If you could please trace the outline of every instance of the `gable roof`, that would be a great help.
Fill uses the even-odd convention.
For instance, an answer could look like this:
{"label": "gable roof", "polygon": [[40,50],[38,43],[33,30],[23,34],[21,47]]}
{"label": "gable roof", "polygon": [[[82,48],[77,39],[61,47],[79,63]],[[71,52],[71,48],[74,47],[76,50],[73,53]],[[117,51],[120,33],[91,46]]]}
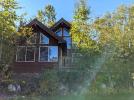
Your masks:
{"label": "gable roof", "polygon": [[62,26],[64,26],[69,29],[71,28],[71,24],[63,18],[60,19],[60,20],[53,25],[50,29],[54,31],[59,27]]}
{"label": "gable roof", "polygon": [[38,25],[39,27],[45,31],[51,36],[57,40],[58,40],[58,43],[66,43],[66,41],[62,39],[62,38],[58,36],[46,26],[39,21],[35,18],[36,19],[34,19],[28,24],[26,25],[29,26],[34,26]]}

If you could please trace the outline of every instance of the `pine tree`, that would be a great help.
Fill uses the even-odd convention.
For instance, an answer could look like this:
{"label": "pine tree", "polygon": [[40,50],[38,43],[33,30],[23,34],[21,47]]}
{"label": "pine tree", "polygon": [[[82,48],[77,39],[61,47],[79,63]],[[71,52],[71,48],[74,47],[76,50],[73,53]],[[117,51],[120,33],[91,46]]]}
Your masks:
{"label": "pine tree", "polygon": [[38,20],[44,24],[46,24],[46,20],[42,10],[39,10],[36,17]]}
{"label": "pine tree", "polygon": [[50,27],[53,25],[54,25],[54,24],[56,21],[56,15],[55,8],[51,5],[49,4],[45,6],[44,10],[39,10],[37,15],[36,18],[41,22],[47,26]]}
{"label": "pine tree", "polygon": [[45,8],[44,14],[47,21],[47,26],[50,27],[55,23],[56,19],[56,14],[55,9],[52,5],[48,4]]}
{"label": "pine tree", "polygon": [[74,13],[74,19],[72,23],[72,26],[71,33],[73,41],[77,46],[77,47],[82,48],[84,48],[86,50],[85,48],[96,49],[96,47],[95,43],[91,38],[90,34],[91,30],[91,26],[89,22],[89,18],[90,10],[88,6],[87,5],[87,1],[85,0],[81,0],[77,3]]}
{"label": "pine tree", "polygon": [[[89,17],[90,11],[89,7],[87,5],[87,1],[85,0],[81,0],[77,3],[74,13],[74,18],[72,23],[71,30],[72,40],[73,44],[77,49],[72,52],[76,53],[80,53],[80,57],[75,56],[74,59],[76,58],[76,62],[76,66],[82,69],[82,70],[86,70],[91,68],[90,67],[94,61],[95,59],[95,55],[97,55],[96,51],[97,53],[99,50],[98,46],[96,41],[91,38],[91,34],[92,30],[91,26]],[[77,59],[78,58],[78,61]]]}
{"label": "pine tree", "polygon": [[16,10],[19,8],[18,3],[17,4],[16,0],[0,0],[0,8],[1,6],[0,11],[0,74],[6,75],[4,74],[6,73],[7,75],[7,73],[9,70],[9,66],[12,62],[14,57],[15,51],[15,47],[16,47],[15,45],[16,41],[15,41],[18,36],[19,35],[29,33],[28,28],[22,28],[20,29],[24,32],[20,32],[19,34],[18,29],[16,25],[16,22],[20,21],[21,17],[16,14]]}

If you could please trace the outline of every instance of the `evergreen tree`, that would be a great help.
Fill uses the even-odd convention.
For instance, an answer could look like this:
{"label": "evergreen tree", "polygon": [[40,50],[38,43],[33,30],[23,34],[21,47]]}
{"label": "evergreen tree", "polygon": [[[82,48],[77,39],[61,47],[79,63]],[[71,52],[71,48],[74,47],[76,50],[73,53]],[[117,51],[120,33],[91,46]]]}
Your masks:
{"label": "evergreen tree", "polygon": [[56,14],[55,9],[52,5],[48,4],[45,8],[44,14],[47,21],[48,22],[46,22],[48,27],[51,27],[56,21]]}
{"label": "evergreen tree", "polygon": [[95,49],[97,49],[95,43],[96,42],[91,39],[91,33],[90,35],[91,31],[91,24],[89,22],[89,18],[90,10],[88,6],[87,5],[87,1],[85,0],[79,0],[79,1],[76,6],[74,13],[74,19],[72,23],[72,26],[71,33],[73,41],[77,47],[82,48],[84,48],[86,51],[86,48]]}
{"label": "evergreen tree", "polygon": [[[133,61],[134,54],[134,33],[133,35],[134,29],[134,6],[127,6],[123,5],[119,7],[118,8],[114,13],[109,13],[104,16],[104,17],[97,19],[94,23],[94,27],[100,34],[98,43],[103,49],[105,48],[109,50],[104,51],[108,54],[106,55],[111,54],[111,57],[105,61],[101,70],[103,71],[103,73],[97,76],[103,80],[102,81],[106,84],[110,84],[113,82],[114,82],[113,87],[117,89],[125,88],[129,88],[130,87],[130,83],[132,83],[132,78],[131,74],[134,73],[134,67],[133,69],[134,63],[133,64],[134,60]],[[106,83],[106,81],[108,82],[110,83]],[[99,80],[101,79],[96,78]],[[102,84],[101,81],[100,84]],[[102,79],[104,79],[105,77],[105,80]],[[108,49],[109,47],[110,49]]]}
{"label": "evergreen tree", "polygon": [[[92,28],[92,26],[90,22],[89,24],[90,20],[89,18],[90,12],[90,10],[88,6],[87,5],[87,1],[85,0],[79,0],[79,1],[76,6],[74,13],[74,18],[72,24],[71,32],[72,40],[73,44],[77,49],[72,52],[76,53],[77,53],[77,52],[81,54],[80,57],[76,57],[74,57],[74,59],[76,58],[77,62],[76,60],[76,66],[81,68],[84,69],[90,69],[91,64],[93,63],[95,59],[94,59],[96,54],[98,53],[95,53],[99,51],[99,49],[96,41],[91,38]],[[77,58],[81,58],[79,59],[77,60]]]}
{"label": "evergreen tree", "polygon": [[19,36],[17,35],[26,34],[28,32],[29,34],[28,28],[21,28],[22,32],[19,33],[16,24],[17,21],[20,21],[21,17],[16,14],[16,11],[19,7],[16,1],[14,0],[0,0],[0,8],[1,6],[0,11],[0,74],[4,74],[2,75],[8,74],[9,70],[9,66],[13,61],[14,56],[15,52],[15,48],[16,38]]}
{"label": "evergreen tree", "polygon": [[44,24],[46,24],[46,20],[42,10],[39,10],[36,17],[38,20]]}
{"label": "evergreen tree", "polygon": [[53,25],[54,25],[54,24],[56,21],[56,15],[55,8],[51,5],[49,4],[45,6],[44,10],[39,10],[37,15],[36,18],[41,22],[47,26],[50,27]]}

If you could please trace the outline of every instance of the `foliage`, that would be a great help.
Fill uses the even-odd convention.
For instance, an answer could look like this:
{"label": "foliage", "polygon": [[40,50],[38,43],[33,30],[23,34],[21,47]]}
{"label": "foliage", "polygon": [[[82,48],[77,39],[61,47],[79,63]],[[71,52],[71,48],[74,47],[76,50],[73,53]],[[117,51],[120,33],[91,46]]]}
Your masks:
{"label": "foliage", "polygon": [[19,36],[23,34],[24,37],[25,34],[24,33],[30,32],[32,30],[28,28],[21,28],[20,27],[21,31],[19,34],[18,29],[16,25],[16,22],[21,20],[21,17],[16,14],[16,11],[19,7],[16,1],[14,0],[0,0],[0,8],[1,6],[0,11],[0,72],[3,78],[6,74],[7,79],[9,76],[7,74],[10,73],[9,68],[11,66],[8,66],[12,63],[14,56],[14,54],[16,46],[15,47],[16,40],[18,37]]}
{"label": "foliage", "polygon": [[[74,15],[74,19],[72,23],[71,33],[73,45],[75,45],[76,49],[78,50],[74,51],[76,50],[72,51],[75,53],[80,53],[80,58],[77,62],[79,63],[76,63],[77,67],[81,68],[82,69],[90,69],[91,63],[94,59],[95,61],[96,55],[100,54],[99,53],[99,47],[96,41],[92,39],[91,35],[92,33],[92,25],[93,24],[89,23],[90,21],[89,17],[90,11],[86,3],[88,1],[84,0],[79,0],[79,1],[75,9]],[[74,47],[73,49],[75,49]]]}
{"label": "foliage", "polygon": [[[113,13],[109,13],[107,14],[103,17],[98,19],[94,22],[94,26],[96,30],[100,32],[99,37],[99,42],[98,40],[99,45],[103,48],[111,47],[111,50],[107,50],[106,54],[111,54],[110,58],[103,64],[103,68],[101,69],[102,73],[98,74],[97,78],[96,76],[96,81],[94,84],[96,83],[95,87],[96,86],[102,84],[106,84],[106,86],[117,90],[117,91],[123,88],[127,88],[128,89],[132,87],[132,82],[133,82],[131,74],[132,74],[134,70],[133,68],[134,60],[133,61],[134,53],[134,37],[133,33],[134,29],[131,27],[134,27],[133,21],[134,13],[133,11],[134,7],[134,6],[126,6],[122,5]],[[104,49],[102,49],[102,52],[104,52]]]}
{"label": "foliage", "polygon": [[43,11],[41,10],[39,10],[36,17],[38,20],[44,24],[46,23],[46,20],[43,14]]}
{"label": "foliage", "polygon": [[50,27],[54,24],[56,20],[56,16],[55,9],[52,5],[48,4],[45,8],[44,14],[46,17],[47,22],[47,26]]}
{"label": "foliage", "polygon": [[39,87],[40,85],[39,92],[40,94],[46,96],[51,96],[49,95],[53,96],[57,94],[58,92],[59,80],[58,79],[57,72],[56,71],[51,69],[52,70],[47,69],[49,70],[44,70],[46,71],[41,74],[41,78],[39,82]]}
{"label": "foliage", "polygon": [[15,0],[1,0],[0,3],[1,7],[0,11],[1,9],[0,14],[0,39],[1,37],[0,42],[0,63],[1,61],[0,66],[1,70],[0,71],[4,73],[5,72],[6,72],[8,68],[7,68],[9,63],[11,63],[13,56],[10,56],[14,53],[12,51],[14,47],[12,44],[12,46],[9,44],[13,43],[12,38],[15,34],[16,30],[15,20],[16,21],[18,20],[18,16],[16,14],[15,10],[16,10],[18,6]]}
{"label": "foliage", "polygon": [[37,15],[37,19],[47,26],[50,27],[53,25],[54,25],[54,24],[56,21],[56,15],[55,8],[51,5],[49,4],[45,6],[44,10],[39,10]]}

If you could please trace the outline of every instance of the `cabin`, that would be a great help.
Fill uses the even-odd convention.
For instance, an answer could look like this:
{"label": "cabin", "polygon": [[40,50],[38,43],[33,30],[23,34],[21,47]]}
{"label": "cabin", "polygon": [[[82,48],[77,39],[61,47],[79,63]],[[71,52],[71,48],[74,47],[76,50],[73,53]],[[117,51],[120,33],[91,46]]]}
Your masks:
{"label": "cabin", "polygon": [[16,50],[15,59],[12,65],[12,68],[13,72],[20,73],[38,73],[42,71],[42,70],[54,68],[67,68],[71,67],[71,65],[72,59],[71,61],[72,53],[72,41],[70,33],[71,24],[67,21],[65,19],[61,18],[58,22],[56,22],[53,26],[49,28],[40,22],[36,19],[33,20],[29,23],[26,25],[32,27],[33,31],[30,37],[28,40],[24,39],[25,40],[21,39],[21,41],[17,42],[17,46]]}

